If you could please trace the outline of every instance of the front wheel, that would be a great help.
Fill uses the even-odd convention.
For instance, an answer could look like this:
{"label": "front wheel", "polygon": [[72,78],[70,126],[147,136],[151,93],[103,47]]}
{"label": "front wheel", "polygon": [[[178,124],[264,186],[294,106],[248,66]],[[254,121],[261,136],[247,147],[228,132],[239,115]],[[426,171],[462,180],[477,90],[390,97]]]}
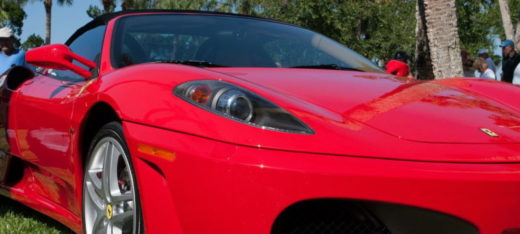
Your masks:
{"label": "front wheel", "polygon": [[89,159],[84,173],[83,192],[83,225],[84,233],[88,234],[95,233],[108,233],[112,234],[125,233],[131,234],[142,233],[142,219],[140,208],[139,199],[134,172],[128,149],[124,140],[121,124],[116,122],[112,122],[103,126],[94,139],[89,152]]}

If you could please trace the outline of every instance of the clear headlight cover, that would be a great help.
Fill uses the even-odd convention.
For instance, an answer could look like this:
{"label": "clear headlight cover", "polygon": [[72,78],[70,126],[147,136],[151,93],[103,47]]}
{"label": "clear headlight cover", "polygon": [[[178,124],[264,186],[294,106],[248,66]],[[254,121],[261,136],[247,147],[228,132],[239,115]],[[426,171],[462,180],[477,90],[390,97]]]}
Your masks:
{"label": "clear headlight cover", "polygon": [[214,80],[197,80],[178,85],[174,90],[174,94],[178,97],[188,102],[211,112],[233,120],[264,129],[293,133],[304,134],[314,134],[313,130],[290,113],[267,100],[245,89],[230,83]]}

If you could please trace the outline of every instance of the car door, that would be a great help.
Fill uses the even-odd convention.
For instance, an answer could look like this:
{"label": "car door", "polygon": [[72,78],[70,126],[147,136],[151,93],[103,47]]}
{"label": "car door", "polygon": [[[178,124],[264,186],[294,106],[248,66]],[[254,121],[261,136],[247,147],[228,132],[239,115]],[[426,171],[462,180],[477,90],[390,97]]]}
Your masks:
{"label": "car door", "polygon": [[[73,157],[71,157],[73,148],[71,121],[72,112],[75,104],[75,99],[89,79],[94,79],[97,75],[97,67],[91,70],[93,76],[87,79],[70,71],[52,70],[47,70],[21,85],[12,95],[8,115],[8,131],[11,144],[11,153],[30,163],[39,166],[31,172],[36,180],[31,189],[37,189],[39,193],[80,215],[80,208],[66,197],[74,197],[75,181],[73,170],[75,162]],[[87,30],[73,40],[69,46],[72,52],[92,61],[98,62],[106,26],[100,25]],[[38,184],[45,184],[45,186],[38,186]],[[85,67],[78,63],[74,64]]]}

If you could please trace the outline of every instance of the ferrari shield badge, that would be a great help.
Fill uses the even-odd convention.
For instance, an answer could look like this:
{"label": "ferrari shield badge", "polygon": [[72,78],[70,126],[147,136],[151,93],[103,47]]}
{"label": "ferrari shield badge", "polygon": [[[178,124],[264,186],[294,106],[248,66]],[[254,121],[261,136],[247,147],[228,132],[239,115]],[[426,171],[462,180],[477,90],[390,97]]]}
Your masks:
{"label": "ferrari shield badge", "polygon": [[481,131],[492,137],[496,137],[500,136],[498,134],[494,132],[489,129],[485,128],[480,128]]}
{"label": "ferrari shield badge", "polygon": [[112,219],[113,214],[113,210],[111,205],[109,203],[106,208],[106,216],[109,220]]}

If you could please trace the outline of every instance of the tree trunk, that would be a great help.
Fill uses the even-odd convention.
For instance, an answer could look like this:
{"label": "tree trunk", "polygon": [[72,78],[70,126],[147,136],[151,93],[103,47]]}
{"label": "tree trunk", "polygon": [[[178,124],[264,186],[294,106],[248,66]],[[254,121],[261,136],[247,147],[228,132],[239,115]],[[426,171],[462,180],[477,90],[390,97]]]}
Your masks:
{"label": "tree trunk", "polygon": [[516,25],[515,28],[516,28],[514,36],[514,40],[513,40],[515,43],[516,51],[520,51],[520,14],[517,19]]}
{"label": "tree trunk", "polygon": [[504,30],[506,35],[506,39],[512,40],[514,39],[513,34],[513,25],[512,25],[510,13],[508,4],[507,0],[498,0],[499,3],[501,14]]}
{"label": "tree trunk", "polygon": [[517,51],[520,51],[520,15],[519,18],[517,22],[516,27],[514,38],[515,46]]}
{"label": "tree trunk", "polygon": [[417,70],[415,75],[417,79],[423,80],[434,79],[433,68],[432,63],[430,55],[430,51],[428,39],[426,31],[424,4],[422,1],[418,1],[416,6],[417,10],[416,17],[417,21],[416,26],[416,45],[415,54],[416,68]]}
{"label": "tree trunk", "polygon": [[45,40],[45,44],[50,44],[51,38],[51,29],[52,7],[52,0],[44,0],[44,4],[46,15],[46,31]]}
{"label": "tree trunk", "polygon": [[434,76],[437,79],[452,77],[462,77],[463,73],[461,57],[460,44],[457,25],[456,10],[455,0],[418,0],[419,6],[423,5],[424,8],[419,7],[419,10],[424,10],[419,14],[424,14],[426,30],[426,34],[428,42],[432,64],[432,68]]}

